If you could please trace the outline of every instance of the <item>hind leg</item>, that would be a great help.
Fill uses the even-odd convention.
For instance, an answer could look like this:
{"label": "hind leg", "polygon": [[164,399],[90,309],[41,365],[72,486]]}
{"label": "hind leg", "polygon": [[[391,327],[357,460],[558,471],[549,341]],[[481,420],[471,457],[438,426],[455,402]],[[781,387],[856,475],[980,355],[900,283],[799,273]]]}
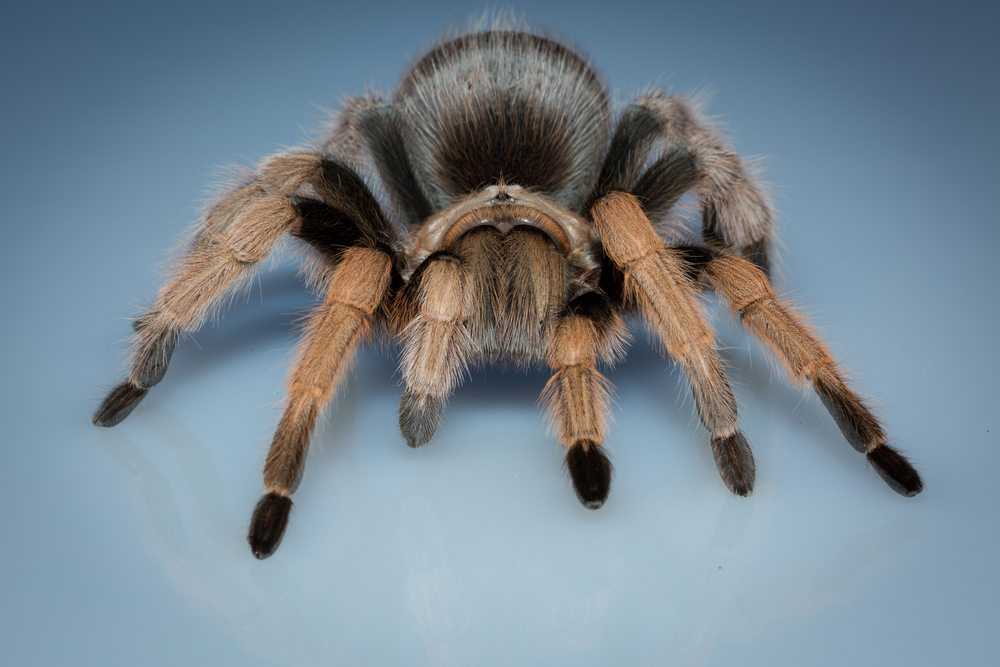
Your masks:
{"label": "hind leg", "polygon": [[320,412],[329,401],[349,369],[359,345],[369,333],[374,315],[389,287],[391,260],[385,253],[369,248],[353,248],[345,251],[330,281],[324,302],[310,315],[289,382],[287,403],[264,466],[264,494],[254,512],[247,539],[256,558],[266,558],[279,546],[292,505],[291,496],[297,488],[303,471],[311,434]]}
{"label": "hind leg", "polygon": [[773,213],[754,177],[738,154],[730,147],[720,132],[703,119],[690,102],[682,97],[655,92],[639,100],[639,104],[651,110],[661,121],[663,134],[667,141],[684,146],[694,155],[699,173],[697,191],[702,203],[703,233],[707,244],[737,252],[755,263],[766,273],[770,270],[770,248],[774,233]]}
{"label": "hind leg", "polygon": [[887,437],[882,427],[863,399],[852,390],[830,352],[805,320],[790,303],[777,297],[767,276],[751,262],[734,256],[720,255],[708,249],[687,246],[674,248],[684,260],[690,277],[695,280],[703,278],[726,302],[745,328],[761,340],[782,364],[794,382],[804,385],[811,385],[837,424],[848,443],[856,450],[866,455],[870,463],[889,486],[903,495],[914,496],[924,488],[919,474],[901,454],[887,444]]}
{"label": "hind leg", "polygon": [[[722,134],[703,119],[690,102],[681,97],[656,91],[637,100],[624,111],[616,129],[592,201],[614,191],[632,192],[639,200],[647,216],[655,220],[667,212],[676,199],[674,193],[677,183],[668,177],[677,170],[671,163],[680,153],[690,158],[697,173],[694,185],[702,206],[703,232],[706,243],[718,250],[727,250],[738,253],[752,261],[767,273],[770,268],[770,253],[774,235],[773,213],[754,176],[737,153],[728,145]],[[644,165],[660,139],[667,141],[663,155],[647,170]]]}

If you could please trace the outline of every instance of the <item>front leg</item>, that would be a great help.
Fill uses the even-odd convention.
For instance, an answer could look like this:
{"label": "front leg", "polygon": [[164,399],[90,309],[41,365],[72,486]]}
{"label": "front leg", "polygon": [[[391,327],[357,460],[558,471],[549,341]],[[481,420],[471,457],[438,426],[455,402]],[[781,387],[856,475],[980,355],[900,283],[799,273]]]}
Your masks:
{"label": "front leg", "polygon": [[610,383],[597,368],[598,358],[609,363],[622,356],[626,339],[625,326],[617,310],[603,292],[587,290],[573,297],[556,323],[548,344],[548,362],[553,372],[542,393],[542,399],[547,406],[555,431],[566,450],[566,462],[579,500],[589,509],[597,509],[605,503],[610,487],[612,467],[603,447],[609,404]]}
{"label": "front leg", "polygon": [[264,472],[265,493],[254,511],[248,538],[252,551],[257,558],[266,558],[278,547],[293,503],[290,497],[297,487],[302,474],[311,434],[321,409],[327,404],[349,369],[359,346],[370,330],[373,317],[388,289],[392,260],[384,253],[375,249],[351,248],[344,253],[331,279],[325,300],[310,316],[289,383],[288,400],[265,463]]}
{"label": "front leg", "polygon": [[647,322],[660,339],[667,353],[680,364],[690,383],[700,419],[711,435],[712,450],[719,472],[728,488],[737,495],[746,496],[752,491],[755,475],[755,463],[748,443],[738,427],[736,402],[715,344],[714,334],[706,321],[696,300],[696,289],[687,274],[681,257],[661,240],[633,194],[613,192],[597,200],[592,209],[592,216],[606,254],[625,277],[625,298],[636,303]]}

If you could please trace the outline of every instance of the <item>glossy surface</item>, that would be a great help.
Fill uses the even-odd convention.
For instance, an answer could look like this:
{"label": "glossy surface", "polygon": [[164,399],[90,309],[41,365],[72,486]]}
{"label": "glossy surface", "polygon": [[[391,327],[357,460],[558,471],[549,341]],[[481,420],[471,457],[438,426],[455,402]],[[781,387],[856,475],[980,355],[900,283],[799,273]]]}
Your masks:
{"label": "glossy surface", "polygon": [[838,3],[836,11],[772,5],[752,10],[705,3],[618,3],[608,16],[586,2],[549,6],[528,17],[584,46],[623,101],[652,81],[690,92],[707,85],[741,153],[766,156],[784,241],[779,287],[802,305],[924,477],[926,492],[911,500],[893,493],[841,437],[816,397],[792,388],[729,317],[712,306],[757,464],[756,492],[747,500],[727,493],[677,373],[638,335],[627,361],[611,373],[618,402],[608,446],[615,468],[610,498],[596,513],[580,506],[536,402],[546,374],[478,370],[454,398],[435,441],[419,451],[406,448],[398,431],[395,350],[368,350],[316,438],[284,541],[274,557],[259,563],[246,547],[245,530],[260,493],[260,466],[277,420],[299,319],[312,303],[288,260],[278,260],[219,321],[180,345],[166,378],[122,425],[108,431],[89,424],[102,395],[121,378],[129,320],[155,293],[166,252],[189,226],[218,167],[303,141],[342,96],[393,85],[408,61],[468,9],[433,2],[309,7],[171,4],[6,9],[2,25],[4,241],[0,298],[4,314],[1,393],[7,505],[0,565],[0,626],[5,664],[18,665],[537,665],[994,665],[999,549],[996,527],[997,416],[996,295],[998,132],[996,10]]}

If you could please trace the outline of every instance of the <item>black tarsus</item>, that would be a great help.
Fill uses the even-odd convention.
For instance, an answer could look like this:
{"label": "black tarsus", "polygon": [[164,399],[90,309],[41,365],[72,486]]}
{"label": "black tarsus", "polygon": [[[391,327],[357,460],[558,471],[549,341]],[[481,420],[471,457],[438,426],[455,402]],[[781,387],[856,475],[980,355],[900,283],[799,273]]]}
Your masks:
{"label": "black tarsus", "polygon": [[923,484],[918,472],[903,455],[893,448],[882,444],[866,454],[869,462],[887,484],[895,491],[905,496],[910,497],[917,495],[923,490]]}
{"label": "black tarsus", "polygon": [[609,493],[613,467],[602,447],[588,440],[581,440],[568,449],[566,456],[566,462],[577,495],[581,503],[589,509],[598,509],[604,504]]}
{"label": "black tarsus", "polygon": [[735,431],[732,435],[719,438],[713,437],[711,443],[714,458],[721,477],[729,490],[734,494],[745,497],[751,493],[754,485],[756,468],[752,452],[746,438],[740,431]]}
{"label": "black tarsus", "polygon": [[127,381],[114,388],[106,397],[92,419],[94,425],[105,427],[115,426],[125,419],[145,396],[147,392],[146,388],[139,387]]}
{"label": "black tarsus", "polygon": [[290,512],[293,505],[291,498],[283,495],[271,492],[264,495],[258,502],[253,513],[247,539],[253,554],[257,559],[264,559],[272,555],[279,545],[286,529]]}

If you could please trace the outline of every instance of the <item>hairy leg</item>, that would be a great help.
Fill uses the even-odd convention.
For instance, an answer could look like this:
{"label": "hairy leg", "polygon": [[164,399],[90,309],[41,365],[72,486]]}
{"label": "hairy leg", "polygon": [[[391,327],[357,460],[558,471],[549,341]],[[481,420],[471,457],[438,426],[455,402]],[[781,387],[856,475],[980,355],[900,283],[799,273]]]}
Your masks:
{"label": "hairy leg", "polygon": [[303,183],[316,179],[320,173],[322,160],[316,153],[292,152],[275,156],[265,161],[253,181],[228,193],[208,210],[199,231],[186,254],[179,262],[148,312],[136,321],[132,344],[131,367],[128,378],[108,395],[94,416],[93,423],[103,426],[114,426],[126,417],[151,388],[165,375],[178,335],[196,330],[217,305],[250,277],[255,266],[266,257],[277,240],[297,222],[298,216],[290,197]]}
{"label": "hairy leg", "polygon": [[726,301],[745,327],[756,335],[784,365],[792,379],[803,384],[811,384],[836,422],[847,441],[859,452],[865,453],[870,463],[891,488],[904,495],[911,496],[921,492],[923,485],[918,473],[901,454],[887,444],[887,437],[879,422],[861,398],[850,388],[832,356],[811,328],[792,306],[776,296],[766,275],[750,262],[734,256],[720,256],[709,260],[703,269],[710,284]]}
{"label": "hairy leg", "polygon": [[287,403],[264,466],[264,493],[255,510],[247,539],[256,558],[266,558],[277,548],[283,534],[292,504],[290,497],[300,481],[311,434],[320,411],[329,401],[348,370],[358,347],[370,330],[373,317],[389,286],[391,267],[390,257],[377,249],[353,248],[345,251],[330,281],[325,300],[310,316],[289,381]]}
{"label": "hairy leg", "polygon": [[[685,153],[692,159],[697,172],[696,189],[702,203],[703,231],[706,242],[717,249],[727,249],[742,254],[767,272],[769,268],[769,253],[774,234],[773,214],[769,204],[751,172],[721,134],[700,116],[691,103],[683,98],[654,91],[627,107],[619,120],[595,193],[594,200],[613,191],[631,192],[637,196],[649,218],[657,219],[666,213],[675,200],[670,191],[676,180],[662,177],[672,171],[668,162]],[[649,168],[644,167],[658,140],[663,138],[667,144],[662,156]]]}
{"label": "hairy leg", "polygon": [[559,439],[567,450],[566,461],[578,498],[587,508],[596,509],[605,503],[610,487],[612,465],[603,450],[609,404],[610,384],[597,368],[598,358],[610,363],[622,355],[626,338],[625,324],[604,293],[588,290],[573,297],[555,324],[548,343],[548,362],[553,372],[543,391],[542,396]]}
{"label": "hairy leg", "polygon": [[415,315],[402,330],[403,352],[401,365],[405,389],[400,402],[400,428],[409,446],[417,447],[427,443],[437,429],[444,404],[465,371],[472,346],[471,338],[464,323],[465,317],[467,275],[461,259],[448,253],[438,253],[427,260],[408,285],[407,296],[415,307]]}
{"label": "hairy leg", "polygon": [[612,193],[599,200],[592,209],[593,219],[607,255],[624,274],[626,297],[635,302],[671,357],[678,361],[690,382],[699,416],[710,433],[713,452],[719,470],[728,488],[738,495],[748,495],[752,490],[755,474],[755,465],[748,443],[738,428],[736,402],[717,351],[713,332],[705,320],[696,298],[696,289],[686,273],[683,259],[660,239],[634,196],[626,193]]}

